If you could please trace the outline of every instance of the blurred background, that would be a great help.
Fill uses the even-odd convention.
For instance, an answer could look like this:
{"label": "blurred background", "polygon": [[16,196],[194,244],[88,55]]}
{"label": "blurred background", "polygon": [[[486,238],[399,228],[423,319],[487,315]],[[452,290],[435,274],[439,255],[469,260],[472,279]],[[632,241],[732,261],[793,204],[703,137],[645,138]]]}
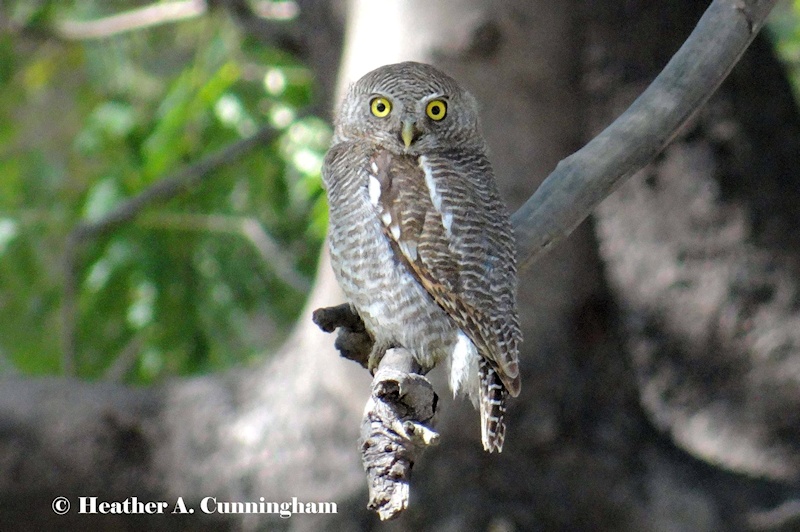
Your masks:
{"label": "blurred background", "polygon": [[[79,1],[13,1],[0,4],[0,366],[3,372],[62,375],[66,370],[82,378],[148,383],[166,376],[210,372],[248,361],[278,345],[301,309],[310,288],[326,226],[326,207],[320,185],[319,168],[330,137],[328,116],[316,117],[313,106],[322,100],[312,72],[291,51],[260,42],[241,27],[224,2],[216,9],[200,2]],[[214,167],[201,182],[145,208],[134,220],[80,241],[68,239],[77,225],[98,221],[125,202],[184,169],[263,129],[272,129],[275,135]],[[69,298],[69,315],[64,315],[65,291]]]}
{"label": "blurred background", "polygon": [[[0,371],[30,374],[63,374],[66,370],[82,378],[147,383],[167,376],[209,372],[249,361],[279,344],[303,305],[312,281],[326,226],[326,209],[318,171],[332,132],[326,107],[332,95],[321,96],[313,71],[287,47],[257,39],[235,15],[238,2],[53,1],[7,0],[0,4]],[[274,129],[274,136],[213,168],[203,180],[178,195],[155,201],[129,222],[76,243],[67,237],[79,223],[98,221],[131,198],[231,144],[253,136],[262,128]],[[794,89],[800,92],[800,2],[783,3],[771,17],[768,33],[790,71]],[[290,20],[297,10],[293,3],[252,2],[265,19]],[[71,299],[68,316],[62,311],[66,291]]]}
{"label": "blurred background", "polygon": [[522,277],[520,296],[524,332],[523,396],[510,406],[509,436],[502,457],[480,451],[476,413],[466,401],[451,402],[443,385],[439,425],[444,444],[427,453],[415,471],[410,510],[387,529],[364,507],[368,498],[358,454],[358,421],[368,389],[367,373],[335,356],[332,337],[320,333],[303,312],[340,299],[322,251],[328,214],[318,172],[329,140],[337,87],[383,62],[410,57],[434,62],[476,93],[502,194],[516,209],[555,165],[617,117],[654,77],[686,38],[710,2],[694,0],[455,1],[296,0],[50,1],[0,0],[0,525],[67,529],[76,524],[48,511],[54,496],[185,498],[190,506],[209,494],[235,501],[300,498],[338,501],[341,513],[334,522],[237,515],[189,520],[92,520],[91,525],[113,529],[200,529],[321,528],[401,530],[800,530],[800,309],[797,170],[800,151],[800,0],[778,2],[767,26],[725,84],[661,156],[604,203],[593,218]]}

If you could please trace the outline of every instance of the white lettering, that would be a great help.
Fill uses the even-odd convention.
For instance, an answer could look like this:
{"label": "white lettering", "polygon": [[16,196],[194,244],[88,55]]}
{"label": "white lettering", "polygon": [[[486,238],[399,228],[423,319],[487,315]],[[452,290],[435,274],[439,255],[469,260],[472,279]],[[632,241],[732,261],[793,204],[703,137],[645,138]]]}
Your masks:
{"label": "white lettering", "polygon": [[79,513],[85,514],[161,514],[168,506],[168,502],[158,501],[141,502],[137,497],[127,498],[122,501],[104,501],[98,502],[98,497],[79,497]]}
{"label": "white lettering", "polygon": [[[297,497],[292,497],[291,502],[266,502],[263,496],[257,501],[238,502],[224,501],[219,501],[214,497],[206,497],[201,500],[200,506],[202,511],[207,514],[276,514],[285,519],[297,514],[312,513],[312,514],[323,513],[329,514],[338,512],[338,504],[331,502],[324,502],[318,503],[310,502],[306,503],[298,501]],[[179,498],[172,513],[192,513],[193,509],[186,509],[183,499]]]}
{"label": "white lettering", "polygon": [[80,502],[79,513],[82,514],[88,513],[92,514],[97,512],[96,506],[97,502],[97,497],[80,497]]}
{"label": "white lettering", "polygon": [[[201,500],[201,509],[205,514],[215,513],[216,509],[216,497],[206,497]],[[211,503],[211,506],[208,504]]]}
{"label": "white lettering", "polygon": [[173,514],[178,513],[189,513],[184,502],[182,497],[178,497],[178,498],[173,509],[171,513]]}

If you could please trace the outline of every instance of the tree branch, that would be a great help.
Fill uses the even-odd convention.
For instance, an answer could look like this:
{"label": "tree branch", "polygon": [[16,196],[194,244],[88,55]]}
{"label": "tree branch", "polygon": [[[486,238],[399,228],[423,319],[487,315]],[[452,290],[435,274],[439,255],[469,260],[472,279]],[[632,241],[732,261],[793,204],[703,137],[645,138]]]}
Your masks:
{"label": "tree branch", "polygon": [[763,25],[776,0],[714,0],[684,44],[641,96],[616,120],[582,149],[562,161],[525,204],[513,214],[512,219],[518,242],[518,268],[522,270],[530,266],[550,249],[566,237],[615,189],[659,154],[716,90],[734,66]]}
{"label": "tree branch", "polygon": [[265,264],[271,267],[274,274],[284,283],[301,293],[307,293],[311,287],[311,283],[296,271],[291,257],[287,257],[287,253],[266,231],[259,220],[253,217],[234,216],[214,214],[171,213],[161,213],[140,217],[138,225],[148,227],[156,227],[177,230],[223,233],[243,238],[256,250]]}
{"label": "tree branch", "polygon": [[153,4],[102,18],[87,21],[67,20],[59,22],[56,27],[57,34],[64,39],[73,40],[99,39],[164,24],[196,17],[205,13],[208,8],[207,3],[203,0],[181,0],[172,2]]}
{"label": "tree branch", "polygon": [[249,138],[236,142],[198,161],[157,182],[137,195],[120,204],[113,210],[98,220],[80,223],[70,231],[66,242],[63,267],[64,275],[64,299],[62,305],[62,335],[63,353],[62,368],[66,375],[74,375],[76,367],[76,334],[78,286],[80,281],[78,273],[79,256],[82,244],[88,240],[103,235],[132,220],[146,208],[152,205],[165,202],[197,186],[215,170],[232,162],[248,151],[275,138],[278,132],[271,128],[265,127]]}
{"label": "tree branch", "polygon": [[265,127],[250,137],[233,143],[193,164],[187,166],[160,180],[137,195],[124,202],[100,219],[79,224],[72,232],[77,239],[85,239],[105,234],[136,217],[145,208],[154,204],[163,203],[197,186],[214,171],[236,160],[241,156],[257,146],[271,142],[279,132],[270,127]]}
{"label": "tree branch", "polygon": [[404,349],[390,349],[384,356],[374,377],[361,426],[361,440],[362,462],[367,475],[369,494],[368,508],[377,512],[381,520],[391,520],[407,508],[410,494],[410,476],[414,463],[426,448],[439,443],[439,434],[430,428],[435,415],[438,399],[429,380],[420,374],[421,370],[412,353]]}
{"label": "tree branch", "polygon": [[355,313],[349,304],[346,303],[335,307],[318,308],[312,312],[312,320],[323,332],[330,333],[338,329],[338,333],[334,346],[343,358],[356,362],[366,369],[368,365],[368,358],[374,342],[373,338],[367,333],[363,322],[359,315]]}
{"label": "tree branch", "polygon": [[[365,407],[361,430],[362,463],[367,474],[369,490],[369,508],[376,511],[382,520],[392,520],[407,508],[410,492],[410,473],[417,458],[429,446],[438,444],[439,436],[431,427],[439,400],[429,380],[421,374],[421,368],[410,351],[403,349],[389,349],[381,360],[372,383],[370,396]],[[338,328],[336,347],[343,357],[357,362],[365,367],[373,342],[360,318],[347,303],[336,307],[319,308],[312,313],[312,320],[325,332],[332,332]]]}

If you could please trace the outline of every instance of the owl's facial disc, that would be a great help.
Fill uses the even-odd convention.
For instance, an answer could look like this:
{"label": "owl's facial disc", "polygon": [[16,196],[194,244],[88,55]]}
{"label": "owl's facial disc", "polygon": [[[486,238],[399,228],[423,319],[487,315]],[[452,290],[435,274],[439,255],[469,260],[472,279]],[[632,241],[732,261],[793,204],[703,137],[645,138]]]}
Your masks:
{"label": "owl's facial disc", "polygon": [[407,151],[413,143],[420,137],[422,132],[417,128],[416,121],[410,119],[402,120],[402,127],[400,135]]}

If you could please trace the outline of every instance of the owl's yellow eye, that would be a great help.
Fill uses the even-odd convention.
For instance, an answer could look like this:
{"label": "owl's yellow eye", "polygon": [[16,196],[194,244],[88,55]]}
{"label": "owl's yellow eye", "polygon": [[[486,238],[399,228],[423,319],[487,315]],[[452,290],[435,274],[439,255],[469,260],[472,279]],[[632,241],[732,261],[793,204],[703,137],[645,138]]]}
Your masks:
{"label": "owl's yellow eye", "polygon": [[446,102],[443,100],[436,99],[429,102],[426,107],[426,113],[429,118],[435,121],[440,121],[446,116],[447,108]]}
{"label": "owl's yellow eye", "polygon": [[379,118],[383,118],[389,115],[391,111],[391,104],[389,100],[383,97],[376,97],[371,100],[370,104],[370,108],[373,115]]}

